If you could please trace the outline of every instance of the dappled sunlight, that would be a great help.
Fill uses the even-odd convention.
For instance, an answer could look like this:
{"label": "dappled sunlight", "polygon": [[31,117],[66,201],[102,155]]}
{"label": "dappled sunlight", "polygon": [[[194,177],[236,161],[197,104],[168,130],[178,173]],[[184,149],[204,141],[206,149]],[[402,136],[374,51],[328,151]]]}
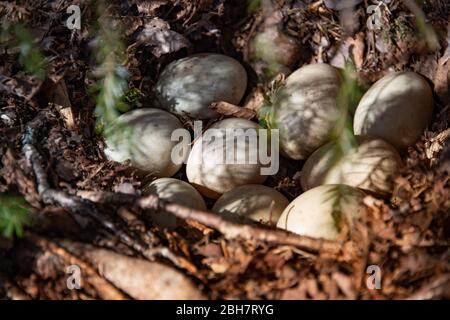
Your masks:
{"label": "dappled sunlight", "polygon": [[379,139],[356,136],[358,144],[344,153],[340,153],[337,142],[331,142],[316,151],[305,164],[302,173],[302,188],[309,189],[322,184],[345,184],[374,192],[383,194],[387,193],[391,190],[393,178],[397,175],[402,165],[400,157],[396,150],[387,143]]}
{"label": "dappled sunlight", "polygon": [[186,115],[191,117],[200,119],[217,118],[217,114],[213,111],[208,109],[209,105],[214,102],[223,101],[234,104],[239,103],[246,89],[247,83],[247,76],[245,70],[238,62],[231,58],[226,56],[214,54],[198,54],[174,62],[168,65],[162,73],[158,82],[155,87],[156,96],[159,106],[169,111],[179,115]]}

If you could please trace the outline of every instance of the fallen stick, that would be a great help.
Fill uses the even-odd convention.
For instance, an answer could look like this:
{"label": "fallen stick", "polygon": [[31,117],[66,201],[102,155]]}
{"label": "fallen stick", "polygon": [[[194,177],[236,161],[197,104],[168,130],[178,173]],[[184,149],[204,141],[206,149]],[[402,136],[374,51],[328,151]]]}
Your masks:
{"label": "fallen stick", "polygon": [[250,120],[256,116],[256,112],[253,110],[247,108],[234,105],[223,101],[218,101],[220,102],[214,102],[210,104],[209,108],[224,116],[231,116]]}
{"label": "fallen stick", "polygon": [[342,245],[337,242],[311,238],[309,237],[296,235],[285,231],[265,229],[249,225],[244,225],[231,222],[224,219],[219,215],[207,212],[192,209],[173,203],[168,203],[159,199],[156,195],[151,195],[137,199],[137,204],[141,209],[161,210],[169,213],[181,219],[185,220],[190,219],[217,230],[223,234],[228,239],[241,239],[255,241],[260,241],[280,245],[288,245],[293,246],[305,251],[318,253],[323,252],[334,254],[339,254],[342,249]]}
{"label": "fallen stick", "polygon": [[166,202],[160,199],[155,195],[151,195],[140,198],[133,195],[109,192],[93,192],[85,193],[81,192],[80,196],[88,198],[95,202],[102,203],[116,203],[122,205],[129,205],[135,202],[142,209],[161,210],[173,215],[184,220],[193,220],[201,224],[217,230],[223,234],[229,239],[241,238],[247,240],[261,241],[273,244],[294,246],[304,251],[317,253],[322,251],[333,254],[339,254],[342,248],[340,243],[296,235],[282,230],[271,230],[249,225],[244,225],[235,223],[225,220],[219,215],[207,212],[192,209],[178,204]]}
{"label": "fallen stick", "polygon": [[[118,237],[120,241],[140,254],[145,258],[151,261],[155,260],[156,256],[162,257],[170,261],[181,269],[185,269],[192,273],[196,270],[195,266],[185,259],[176,255],[166,247],[160,247],[150,246],[135,234],[131,232],[127,232],[121,229],[108,215],[104,214],[97,208],[97,204],[93,201],[69,194],[65,192],[51,188],[48,182],[48,178],[44,168],[42,158],[36,146],[38,139],[38,134],[46,128],[50,122],[48,117],[49,109],[41,111],[34,119],[27,124],[22,139],[22,151],[26,158],[30,163],[36,179],[37,189],[42,201],[47,204],[55,204],[68,209],[73,213],[76,220],[81,226],[86,225],[88,217],[92,219],[108,230],[114,235]],[[109,193],[109,203],[122,203],[132,205],[138,197],[132,195]],[[150,234],[151,237],[156,239],[156,236]],[[147,229],[146,233],[151,233]]]}
{"label": "fallen stick", "polygon": [[[35,146],[38,140],[38,133],[49,124],[48,110],[42,110],[38,116],[27,124],[22,140],[22,151],[26,158],[31,164],[36,180],[38,193],[45,204],[56,204],[73,211],[78,222],[87,216],[92,218],[114,234],[125,244],[140,253],[149,260],[153,260],[155,254],[158,250],[151,249],[140,239],[118,228],[110,217],[100,212],[97,208],[95,202],[68,194],[65,192],[53,189],[49,186],[47,175],[44,168],[41,156]],[[266,242],[272,244],[293,246],[305,251],[314,253],[325,252],[336,255],[341,252],[342,247],[340,243],[297,235],[280,230],[270,230],[248,225],[238,224],[225,220],[217,214],[195,210],[180,205],[161,201],[155,194],[135,200],[137,196],[130,195],[130,202],[136,200],[139,207],[143,209],[163,210],[179,218],[193,220],[219,231],[228,239],[241,239]],[[176,263],[177,261],[171,257],[172,262]]]}
{"label": "fallen stick", "polygon": [[41,156],[35,145],[37,144],[39,134],[50,122],[48,117],[49,109],[44,109],[34,119],[27,124],[22,139],[22,151],[31,166],[36,179],[37,189],[42,201],[47,204],[55,204],[68,209],[74,213],[74,217],[81,226],[86,225],[86,218],[90,217],[119,238],[121,242],[132,248],[150,260],[154,259],[152,252],[148,250],[148,246],[140,239],[120,229],[109,216],[101,213],[93,202],[88,200],[77,197],[58,190],[52,189],[49,184]]}
{"label": "fallen stick", "polygon": [[343,249],[340,243],[301,236],[280,230],[271,230],[249,225],[238,224],[225,220],[219,215],[207,212],[191,209],[178,204],[170,203],[164,201],[160,199],[155,195],[151,195],[140,198],[127,194],[99,191],[86,193],[80,192],[80,196],[88,198],[94,202],[103,203],[115,203],[126,206],[135,203],[142,209],[157,210],[164,211],[177,217],[184,220],[190,219],[209,227],[215,229],[224,234],[226,238],[231,239],[242,238],[248,240],[261,241],[273,244],[294,246],[304,251],[317,253],[322,251],[334,254],[338,254]]}

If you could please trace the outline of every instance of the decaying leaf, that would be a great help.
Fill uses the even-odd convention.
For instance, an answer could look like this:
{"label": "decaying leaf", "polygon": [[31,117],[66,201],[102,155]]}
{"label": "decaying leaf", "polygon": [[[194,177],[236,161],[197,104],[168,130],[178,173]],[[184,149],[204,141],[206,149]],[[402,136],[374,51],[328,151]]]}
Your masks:
{"label": "decaying leaf", "polygon": [[136,5],[139,13],[144,14],[148,16],[150,16],[154,15],[156,10],[160,8],[162,6],[168,3],[168,1],[166,0],[146,1],[147,0],[139,0],[135,1]]}
{"label": "decaying leaf", "polygon": [[256,115],[254,111],[250,109],[243,107],[238,106],[222,101],[218,102],[215,102],[210,105],[209,108],[224,116],[230,116],[234,117],[247,119],[251,119]]}
{"label": "decaying leaf", "polygon": [[142,45],[151,47],[151,51],[156,57],[160,57],[165,54],[171,53],[190,46],[189,41],[182,35],[170,29],[170,25],[165,21],[158,18],[154,18],[144,25],[143,31],[142,29],[137,36],[137,44],[142,44]]}
{"label": "decaying leaf", "polygon": [[75,129],[75,120],[72,109],[72,104],[71,104],[67,88],[64,79],[60,79],[56,84],[49,80],[49,84],[46,87],[45,93],[49,102],[54,104],[56,108],[66,123],[67,127],[70,129]]}
{"label": "decaying leaf", "polygon": [[28,100],[32,99],[39,90],[42,84],[41,80],[35,77],[22,74],[17,76],[13,78],[2,75],[0,75],[0,91],[5,91],[9,93]]}
{"label": "decaying leaf", "polygon": [[364,37],[364,33],[359,33],[354,37],[349,37],[342,42],[337,51],[331,59],[330,64],[336,67],[341,68],[345,68],[347,61],[352,61],[356,66],[359,70],[362,66],[364,61],[364,52],[365,48]]}
{"label": "decaying leaf", "polygon": [[[265,63],[250,63],[251,40],[263,30],[262,51],[276,62],[289,65],[289,72],[308,64],[322,62],[341,67],[352,59],[363,83],[373,83],[389,72],[407,70],[418,72],[432,82],[436,101],[434,117],[418,143],[401,152],[405,168],[392,180],[395,187],[390,198],[368,196],[363,200],[368,212],[357,223],[354,231],[343,234],[338,242],[324,242],[279,231],[270,226],[228,224],[211,213],[194,211],[148,197],[149,208],[142,208],[141,187],[155,177],[135,170],[127,162],[120,164],[104,160],[102,137],[94,133],[95,95],[89,89],[95,80],[95,67],[100,63],[95,58],[97,48],[86,45],[97,36],[94,24],[99,21],[94,2],[82,8],[81,30],[70,30],[61,23],[65,9],[60,2],[25,1],[1,2],[0,11],[12,22],[23,22],[33,35],[32,42],[40,47],[46,66],[44,84],[26,76],[18,57],[23,47],[0,43],[0,192],[20,193],[33,208],[32,225],[26,228],[23,240],[6,241],[0,237],[0,298],[51,299],[281,299],[433,299],[449,297],[450,178],[449,99],[450,37],[448,20],[450,4],[443,0],[421,1],[412,12],[403,1],[338,1],[310,1],[264,0],[247,1],[203,0],[126,0],[106,3],[101,16],[121,23],[122,33],[116,37],[123,53],[115,62],[128,71],[127,89],[138,89],[143,108],[154,107],[153,88],[165,65],[188,54],[205,52],[225,54],[243,62],[248,76],[248,92],[240,106],[218,101],[213,107],[225,117],[253,118],[258,112],[267,125],[273,113],[258,109],[274,96],[283,81],[280,77],[272,87],[257,73]],[[299,180],[302,163],[281,156],[279,171],[264,183],[280,191],[291,201],[303,192]],[[148,218],[147,210],[158,214],[175,213],[181,224],[173,230],[163,229]],[[82,290],[67,290],[67,264],[82,267]],[[383,4],[382,29],[368,30],[369,6]],[[37,149],[32,158],[23,155],[23,139],[33,132],[36,142],[25,146]],[[426,38],[432,27],[439,36],[439,50],[431,50]],[[371,289],[374,274],[368,271],[381,269],[380,289]],[[42,121],[41,113],[50,121],[41,127],[35,125]],[[184,169],[173,177],[186,181]],[[184,119],[185,128],[192,129],[190,120]],[[83,208],[79,216],[75,204]]]}
{"label": "decaying leaf", "polygon": [[435,89],[437,93],[442,100],[444,105],[450,103],[450,42],[450,25],[449,27],[447,38],[447,48],[443,56],[439,59],[436,73],[434,79]]}

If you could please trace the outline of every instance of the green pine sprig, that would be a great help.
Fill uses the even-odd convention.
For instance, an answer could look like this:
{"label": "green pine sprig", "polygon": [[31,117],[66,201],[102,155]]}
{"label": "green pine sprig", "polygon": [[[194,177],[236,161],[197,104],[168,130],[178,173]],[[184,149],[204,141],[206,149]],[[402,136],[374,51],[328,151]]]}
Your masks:
{"label": "green pine sprig", "polygon": [[30,210],[26,202],[23,197],[4,194],[0,194],[0,234],[9,239],[13,238],[13,236],[22,237],[24,233],[24,227],[30,224],[29,212]]}

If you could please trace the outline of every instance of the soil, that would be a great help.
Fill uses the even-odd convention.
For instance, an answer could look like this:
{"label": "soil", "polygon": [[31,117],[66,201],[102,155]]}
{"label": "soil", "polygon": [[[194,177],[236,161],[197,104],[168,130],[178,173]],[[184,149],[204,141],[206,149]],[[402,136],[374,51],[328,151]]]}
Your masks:
{"label": "soil", "polygon": [[[45,76],[30,75],[19,58],[21,47],[0,44],[0,193],[24,196],[33,220],[21,237],[0,238],[0,299],[59,299],[142,298],[137,287],[145,285],[145,281],[124,284],[114,278],[114,273],[102,270],[99,256],[85,253],[94,247],[106,249],[121,256],[134,257],[136,261],[161,264],[182,278],[187,297],[217,299],[450,299],[450,114],[449,101],[450,69],[450,3],[445,0],[420,1],[420,6],[408,1],[391,0],[380,16],[383,27],[375,30],[368,29],[367,22],[372,17],[366,9],[376,1],[361,1],[356,7],[339,11],[332,5],[338,1],[263,0],[259,1],[211,0],[110,1],[98,18],[96,1],[32,1],[1,2],[0,15],[12,24],[21,23],[31,32],[45,59]],[[152,89],[162,69],[170,62],[192,53],[215,52],[233,57],[244,65],[249,76],[245,105],[254,110],[262,93],[271,89],[267,63],[255,58],[252,40],[258,34],[276,25],[275,49],[284,73],[306,64],[324,62],[343,68],[347,60],[353,61],[361,87],[366,87],[392,70],[413,70],[427,77],[434,90],[435,108],[433,119],[418,143],[402,153],[405,167],[394,180],[395,187],[389,197],[368,196],[365,200],[367,214],[357,222],[353,232],[345,232],[337,242],[329,242],[289,234],[270,226],[232,224],[205,212],[193,212],[151,197],[140,198],[142,185],[154,178],[136,171],[128,165],[108,162],[103,153],[104,142],[95,125],[96,98],[88,89],[95,81],[96,62],[94,48],[97,23],[107,17],[116,19],[124,46],[124,65],[129,73],[128,87],[139,90],[139,102],[133,107],[152,107]],[[299,178],[302,162],[282,158],[279,172],[265,182],[292,200],[302,192]],[[179,223],[177,228],[169,230],[154,224],[149,212],[177,215]],[[80,265],[84,274],[82,287],[72,291],[67,285],[69,265]],[[81,30],[66,27],[68,5],[79,5],[82,13]],[[253,112],[239,112],[232,106],[222,105],[222,114],[253,118]],[[175,177],[186,181],[184,167]]]}

